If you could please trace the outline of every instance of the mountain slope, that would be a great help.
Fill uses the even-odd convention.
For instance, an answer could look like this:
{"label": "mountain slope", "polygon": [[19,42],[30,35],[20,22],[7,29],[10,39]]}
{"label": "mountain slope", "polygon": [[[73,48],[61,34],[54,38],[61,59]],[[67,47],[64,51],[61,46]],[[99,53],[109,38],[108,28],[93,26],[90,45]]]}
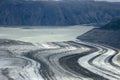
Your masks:
{"label": "mountain slope", "polygon": [[113,18],[113,17],[117,17],[120,16],[119,12],[120,14],[120,3],[111,3],[103,2],[85,1],[24,1],[12,0],[14,1],[8,0],[1,0],[0,3],[0,25],[3,26],[16,26],[26,25],[35,26],[44,25],[53,26],[60,25],[58,26],[64,25],[62,26],[69,25],[76,25],[83,24],[98,23],[96,24],[107,22]]}
{"label": "mountain slope", "polygon": [[112,21],[101,27],[101,29],[107,29],[112,30],[116,30],[120,29],[120,18],[116,19],[113,19]]}
{"label": "mountain slope", "polygon": [[105,44],[118,48],[120,48],[120,22],[119,21],[120,19],[115,19],[117,20],[114,20],[102,27],[103,28],[94,29],[88,32],[81,36],[77,37],[78,39],[82,40],[96,43]]}

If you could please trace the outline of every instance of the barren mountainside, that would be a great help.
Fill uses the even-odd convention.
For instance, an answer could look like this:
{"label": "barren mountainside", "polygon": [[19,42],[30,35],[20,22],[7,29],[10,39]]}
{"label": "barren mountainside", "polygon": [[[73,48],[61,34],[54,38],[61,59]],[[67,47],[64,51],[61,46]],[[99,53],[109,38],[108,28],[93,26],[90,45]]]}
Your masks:
{"label": "barren mountainside", "polygon": [[85,1],[27,1],[5,0],[1,0],[0,3],[0,25],[3,26],[19,26],[24,25],[37,26],[41,25],[54,26],[58,25],[60,26],[73,25],[96,23],[95,24],[105,23],[111,20],[112,18],[120,16],[119,12],[120,14],[120,3],[113,3],[103,2]]}
{"label": "barren mountainside", "polygon": [[116,19],[110,20],[112,21],[101,27],[101,29],[116,30],[120,29],[120,18]]}
{"label": "barren mountainside", "polygon": [[94,29],[86,33],[81,36],[77,37],[78,39],[91,42],[102,44],[100,43],[105,44],[115,47],[120,48],[120,17],[119,19],[115,19],[105,25],[100,28],[96,29]]}

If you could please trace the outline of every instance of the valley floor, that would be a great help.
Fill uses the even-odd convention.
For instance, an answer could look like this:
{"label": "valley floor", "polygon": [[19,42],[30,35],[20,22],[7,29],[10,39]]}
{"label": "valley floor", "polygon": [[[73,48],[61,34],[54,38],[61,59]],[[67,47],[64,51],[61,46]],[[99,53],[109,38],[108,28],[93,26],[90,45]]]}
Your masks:
{"label": "valley floor", "polygon": [[[95,32],[96,30],[91,27],[87,27],[83,26],[79,27],[80,26],[73,26],[75,27],[63,28],[37,29],[31,29],[11,28],[3,28],[5,27],[0,28],[0,76],[0,80],[120,80],[120,50],[118,49],[112,48],[108,46],[94,43],[90,43],[92,41],[102,40],[104,42],[114,42],[114,40],[115,39],[119,39],[119,36],[115,36],[114,34],[107,36],[107,35],[111,33],[111,32],[117,34],[120,32],[106,31],[99,31]],[[74,40],[74,38],[79,35],[83,35],[77,38],[81,40]],[[114,37],[113,41],[108,41],[113,35]],[[90,30],[91,30],[91,28],[93,32],[86,32]],[[102,34],[102,33],[106,35],[98,36],[98,35]],[[92,37],[91,39],[88,35],[89,35],[93,36]],[[14,41],[16,40],[23,40],[21,41]],[[85,41],[84,38],[88,38]],[[43,42],[38,42],[41,40]],[[28,41],[26,42],[21,42],[23,41]],[[108,37],[106,39],[105,36],[106,36]],[[87,40],[90,41],[90,42],[87,42]],[[4,38],[8,38],[8,39],[4,39]],[[8,40],[10,39],[14,39],[12,40]],[[79,41],[82,40],[84,41]]]}

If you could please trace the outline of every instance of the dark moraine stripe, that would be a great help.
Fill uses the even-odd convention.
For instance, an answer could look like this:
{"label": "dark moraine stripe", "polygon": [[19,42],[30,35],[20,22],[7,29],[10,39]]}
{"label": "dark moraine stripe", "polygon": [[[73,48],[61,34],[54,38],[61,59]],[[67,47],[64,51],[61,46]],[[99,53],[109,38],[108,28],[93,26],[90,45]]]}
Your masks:
{"label": "dark moraine stripe", "polygon": [[[100,67],[101,66],[97,66],[93,64],[94,59],[95,59],[100,56],[106,52],[108,51],[105,49],[104,49],[102,53],[102,54],[97,55],[92,58],[88,61],[89,64],[103,71],[104,71],[115,74],[116,75],[118,75],[110,71]],[[106,73],[103,73],[114,78],[117,78],[113,76]],[[111,57],[111,56],[110,55],[110,57]]]}
{"label": "dark moraine stripe", "polygon": [[39,51],[40,50],[36,51],[30,52],[29,53],[25,55],[25,56],[38,62],[41,64],[41,67],[39,71],[40,75],[45,79],[43,80],[56,80],[56,79],[53,72],[52,71],[46,63],[39,59],[35,57],[34,58],[35,53],[38,53]]}
{"label": "dark moraine stripe", "polygon": [[[93,64],[94,59],[95,59],[108,51],[106,50],[108,49],[102,48],[104,50],[100,53],[103,53],[96,56],[89,60],[89,64],[90,64],[104,71],[106,71],[118,76],[120,76],[120,75],[113,72],[100,67]],[[111,48],[112,49],[117,52],[113,55],[110,55],[109,57],[105,59],[105,63],[107,61],[108,62],[112,65],[110,66],[113,66],[117,68],[120,68],[120,67],[112,62],[113,57],[118,53],[119,53],[116,49]],[[106,75],[111,76],[114,78],[117,78],[113,76],[105,73]],[[109,46],[105,46],[107,47],[110,48]],[[102,45],[104,46],[106,45]]]}
{"label": "dark moraine stripe", "polygon": [[97,51],[97,49],[92,47],[91,46],[91,51],[86,52],[82,53],[78,54],[80,53],[77,54],[66,56],[59,59],[59,61],[62,67],[69,71],[77,73],[76,76],[78,74],[82,75],[86,77],[92,78],[94,80],[109,80],[101,76],[90,71],[79,65],[77,61],[78,61],[79,58],[85,56],[89,54]]}
{"label": "dark moraine stripe", "polygon": [[15,80],[9,76],[9,70],[10,69],[6,68],[2,70],[2,75],[3,75],[9,80]]}
{"label": "dark moraine stripe", "polygon": [[111,56],[109,60],[110,64],[114,66],[119,69],[120,69],[120,66],[117,65],[113,63],[112,59],[118,54],[119,54],[119,51],[116,49],[112,49],[116,51],[116,54]]}

